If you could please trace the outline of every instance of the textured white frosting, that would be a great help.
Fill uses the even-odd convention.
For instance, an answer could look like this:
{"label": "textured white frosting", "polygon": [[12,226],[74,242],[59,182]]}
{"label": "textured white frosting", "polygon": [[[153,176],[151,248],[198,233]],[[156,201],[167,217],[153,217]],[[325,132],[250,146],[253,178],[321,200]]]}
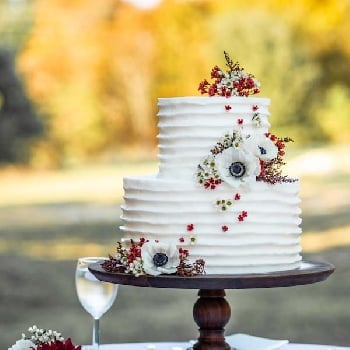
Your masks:
{"label": "textured white frosting", "polygon": [[[254,105],[260,106],[258,110],[261,121],[261,125],[258,129],[259,133],[263,133],[267,132],[270,125],[268,122],[269,113],[268,108],[270,100],[266,98],[257,98],[235,97],[228,98],[222,97],[179,97],[177,98],[162,98],[158,99],[159,110],[158,115],[159,121],[158,125],[159,131],[158,137],[159,149],[159,177],[178,178],[189,179],[193,174],[195,168],[199,161],[208,154],[208,152],[225,133],[232,131],[233,126],[237,126],[237,120],[242,119],[244,124],[245,132],[252,133],[257,133],[256,125],[252,119],[252,109]],[[229,105],[232,107],[228,112],[224,106]]]}
{"label": "textured white frosting", "polygon": [[[300,233],[299,182],[270,184],[258,181],[247,187],[236,189],[224,182],[214,190],[205,189],[198,184],[195,174],[197,165],[223,135],[237,125],[238,119],[243,119],[244,128],[251,134],[264,133],[269,130],[268,115],[269,100],[264,98],[236,97],[229,98],[213,97],[180,97],[174,98],[159,99],[159,171],[158,175],[128,177],[124,178],[124,203],[122,207],[123,232],[124,238],[137,240],[141,237],[174,242],[190,250],[190,260],[204,258],[206,273],[215,274],[260,273],[298,268],[301,260]],[[224,211],[216,203],[223,199],[231,200],[232,204]],[[254,104],[259,106],[259,124],[252,120]],[[238,220],[238,215],[244,211],[248,214],[243,221]],[[236,193],[239,193],[239,200],[234,200]],[[188,230],[188,225],[193,225],[193,230]],[[231,106],[230,110],[225,109],[226,104]]]}

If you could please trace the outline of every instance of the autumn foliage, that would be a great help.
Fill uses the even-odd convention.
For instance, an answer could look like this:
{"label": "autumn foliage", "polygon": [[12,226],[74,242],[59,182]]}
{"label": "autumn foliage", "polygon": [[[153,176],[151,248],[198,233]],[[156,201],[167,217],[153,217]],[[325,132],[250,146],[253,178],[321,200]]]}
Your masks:
{"label": "autumn foliage", "polygon": [[[122,1],[110,0],[97,1],[93,0],[36,0],[34,26],[18,60],[18,67],[24,77],[28,91],[40,112],[45,128],[45,135],[34,145],[33,163],[56,165],[104,154],[115,153],[132,146],[140,150],[148,150],[156,147],[156,97],[198,95],[198,83],[206,77],[214,64],[223,65],[223,50],[261,81],[261,96],[270,96],[273,127],[280,133],[290,135],[299,143],[349,140],[350,76],[346,72],[350,55],[349,20],[349,2],[344,0],[253,1],[246,2],[225,0],[180,1],[164,0],[156,9],[142,10]],[[339,112],[343,125],[336,124]]]}

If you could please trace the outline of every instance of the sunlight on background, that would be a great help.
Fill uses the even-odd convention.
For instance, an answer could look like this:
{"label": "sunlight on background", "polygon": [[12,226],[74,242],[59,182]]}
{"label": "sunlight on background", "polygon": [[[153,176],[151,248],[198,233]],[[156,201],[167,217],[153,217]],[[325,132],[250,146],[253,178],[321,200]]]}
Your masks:
{"label": "sunlight on background", "polygon": [[125,2],[131,3],[136,6],[140,8],[147,9],[149,9],[157,6],[163,0],[122,0]]}

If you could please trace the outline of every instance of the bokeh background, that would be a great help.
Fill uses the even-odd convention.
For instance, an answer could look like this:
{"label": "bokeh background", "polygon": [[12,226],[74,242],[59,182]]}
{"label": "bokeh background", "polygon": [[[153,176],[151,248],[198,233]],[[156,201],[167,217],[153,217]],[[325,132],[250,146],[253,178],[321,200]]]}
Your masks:
{"label": "bokeh background", "polygon": [[[233,311],[227,333],[240,332],[301,342],[350,345],[350,270],[349,266],[350,238],[350,69],[350,37],[350,0],[268,0],[264,1],[212,0],[188,0],[138,1],[104,0],[0,0],[0,348],[7,348],[32,324],[60,331],[76,343],[91,343],[91,317],[79,306],[74,287],[75,260],[80,256],[113,254],[114,244],[119,238],[119,205],[122,200],[122,177],[133,174],[157,172],[157,106],[156,97],[196,95],[199,81],[209,77],[211,68],[216,64],[224,68],[224,49],[262,82],[261,96],[270,97],[272,132],[295,139],[289,147],[287,173],[300,176],[303,217],[303,248],[305,258],[328,261],[337,266],[336,273],[326,282],[309,286],[260,290],[226,291]],[[191,309],[196,297],[196,291],[144,289],[122,286],[114,306],[101,320],[102,342],[184,340],[197,338],[197,331],[192,319]]]}

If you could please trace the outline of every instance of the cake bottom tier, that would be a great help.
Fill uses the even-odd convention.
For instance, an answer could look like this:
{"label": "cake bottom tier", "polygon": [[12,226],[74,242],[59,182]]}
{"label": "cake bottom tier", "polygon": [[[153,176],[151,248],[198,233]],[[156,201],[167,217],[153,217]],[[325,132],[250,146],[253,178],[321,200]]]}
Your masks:
{"label": "cake bottom tier", "polygon": [[168,241],[189,250],[191,261],[204,258],[206,274],[228,274],[265,273],[299,268],[301,260],[300,230],[299,186],[298,182],[271,185],[263,182],[257,182],[248,189],[235,189],[224,183],[212,190],[205,189],[193,181],[188,182],[165,179],[151,176],[124,177],[124,203],[122,207],[122,224],[121,229],[125,240],[132,239],[137,241],[141,237],[151,240]]}

